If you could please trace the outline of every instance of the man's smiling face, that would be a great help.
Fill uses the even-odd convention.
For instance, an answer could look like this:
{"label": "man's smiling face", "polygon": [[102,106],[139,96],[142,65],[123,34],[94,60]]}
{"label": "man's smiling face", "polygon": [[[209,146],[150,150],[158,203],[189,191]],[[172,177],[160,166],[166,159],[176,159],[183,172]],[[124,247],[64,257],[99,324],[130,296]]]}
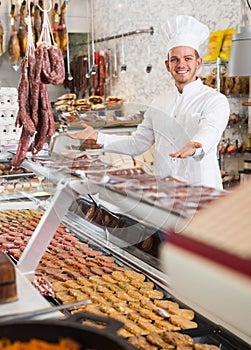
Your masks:
{"label": "man's smiling face", "polygon": [[171,73],[175,81],[175,84],[180,92],[182,92],[185,85],[189,84],[191,82],[196,80],[196,71],[200,68],[202,63],[202,59],[198,55],[195,50],[191,47],[185,46],[178,46],[173,48],[169,50],[168,58],[165,62],[167,70]]}

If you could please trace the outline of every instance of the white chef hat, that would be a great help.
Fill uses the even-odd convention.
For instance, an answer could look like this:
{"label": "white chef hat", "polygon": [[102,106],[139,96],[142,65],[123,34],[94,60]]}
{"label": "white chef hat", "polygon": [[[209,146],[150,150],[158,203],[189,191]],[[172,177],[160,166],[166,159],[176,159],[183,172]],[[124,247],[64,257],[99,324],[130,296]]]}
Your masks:
{"label": "white chef hat", "polygon": [[208,39],[209,35],[209,28],[191,16],[185,15],[179,15],[170,18],[163,26],[163,31],[165,42],[167,39],[167,53],[171,49],[177,46],[188,46],[194,48],[199,54],[199,49],[200,45],[204,43]]}

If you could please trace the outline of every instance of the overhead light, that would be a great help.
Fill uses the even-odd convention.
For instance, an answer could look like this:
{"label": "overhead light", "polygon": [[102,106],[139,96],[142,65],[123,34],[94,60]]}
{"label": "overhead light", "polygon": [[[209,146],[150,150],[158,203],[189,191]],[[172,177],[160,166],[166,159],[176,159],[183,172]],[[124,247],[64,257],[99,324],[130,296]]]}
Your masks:
{"label": "overhead light", "polygon": [[251,76],[251,25],[246,27],[240,27],[239,32],[232,35],[232,45],[230,53],[230,57],[228,67],[228,76]]}

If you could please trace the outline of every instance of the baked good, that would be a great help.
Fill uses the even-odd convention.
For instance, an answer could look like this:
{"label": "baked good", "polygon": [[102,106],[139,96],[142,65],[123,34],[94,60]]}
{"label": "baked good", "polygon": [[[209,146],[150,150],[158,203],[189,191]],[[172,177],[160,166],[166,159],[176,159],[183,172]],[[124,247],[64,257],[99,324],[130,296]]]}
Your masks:
{"label": "baked good", "polygon": [[[147,335],[146,338],[150,344],[154,345],[160,348],[168,349],[168,344],[167,344],[161,336],[160,334],[154,332]],[[171,345],[169,348],[172,349],[174,349],[174,346]]]}
{"label": "baked good", "polygon": [[83,99],[79,99],[75,101],[75,105],[80,105],[89,104],[88,99],[82,98]]}
{"label": "baked good", "polygon": [[176,332],[169,331],[163,333],[163,337],[169,344],[177,346],[180,345],[193,345],[194,341],[193,340],[189,335]]}
{"label": "baked good", "polygon": [[61,105],[59,105],[54,108],[58,111],[62,111],[63,112],[65,111],[69,112],[74,111],[75,107],[73,105],[63,104]]}
{"label": "baked good", "polygon": [[70,99],[69,100],[65,100],[61,99],[63,100],[59,100],[54,103],[55,106],[68,105],[72,105],[74,104],[74,100]]}
{"label": "baked good", "polygon": [[106,103],[114,103],[123,101],[123,99],[117,96],[108,96],[106,99]]}
{"label": "baked good", "polygon": [[79,99],[75,101],[75,106],[76,110],[80,111],[89,110],[91,109],[92,105],[88,100],[83,98],[84,99]]}
{"label": "baked good", "polygon": [[170,315],[169,321],[176,326],[177,326],[183,329],[197,328],[198,327],[197,323],[186,319],[182,317],[176,315],[172,315],[171,317]]}
{"label": "baked good", "polygon": [[76,99],[77,95],[76,97],[76,94],[72,93],[67,93],[69,94],[64,94],[57,98],[57,100],[63,100]]}
{"label": "baked good", "polygon": [[106,108],[104,107],[106,106],[102,103],[97,103],[99,104],[92,104],[92,108],[90,109],[94,110],[98,110]]}
{"label": "baked good", "polygon": [[[156,350],[159,348],[156,346],[150,345],[147,341],[143,336],[133,336],[135,337],[130,337],[128,340],[129,343],[132,344],[135,348],[143,350]],[[175,349],[173,348],[175,347],[171,348],[169,349]]]}
{"label": "baked good", "polygon": [[202,344],[194,344],[194,350],[219,350],[219,347],[214,345]]}
{"label": "baked good", "polygon": [[95,96],[90,96],[88,100],[88,102],[95,105],[99,104],[103,104],[104,100],[103,97],[94,95]]}

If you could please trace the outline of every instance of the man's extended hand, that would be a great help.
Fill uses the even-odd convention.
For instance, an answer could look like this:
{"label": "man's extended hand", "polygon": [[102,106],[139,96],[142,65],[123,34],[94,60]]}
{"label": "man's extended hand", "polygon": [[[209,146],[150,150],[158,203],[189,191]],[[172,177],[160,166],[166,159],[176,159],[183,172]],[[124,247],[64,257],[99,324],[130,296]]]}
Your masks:
{"label": "man's extended hand", "polygon": [[86,140],[88,139],[91,140],[97,141],[98,133],[99,132],[95,131],[93,127],[86,125],[88,124],[82,123],[81,125],[83,128],[83,130],[78,131],[74,133],[72,133],[66,132],[65,135],[73,139]]}
{"label": "man's extended hand", "polygon": [[177,152],[169,154],[169,156],[173,157],[174,158],[185,158],[191,156],[193,156],[197,148],[202,148],[202,146],[201,144],[197,142],[192,142],[192,141],[188,143],[182,148]]}

